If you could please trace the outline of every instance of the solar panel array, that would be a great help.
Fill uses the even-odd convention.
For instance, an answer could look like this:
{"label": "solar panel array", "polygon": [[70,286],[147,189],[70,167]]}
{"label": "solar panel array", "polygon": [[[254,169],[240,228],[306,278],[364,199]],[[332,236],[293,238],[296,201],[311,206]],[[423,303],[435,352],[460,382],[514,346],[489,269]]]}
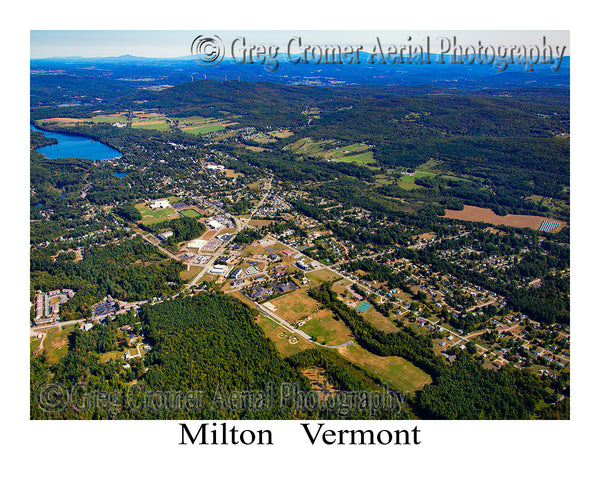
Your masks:
{"label": "solar panel array", "polygon": [[557,228],[560,224],[559,222],[549,221],[544,220],[546,221],[543,221],[539,229],[540,231],[545,232],[549,232]]}

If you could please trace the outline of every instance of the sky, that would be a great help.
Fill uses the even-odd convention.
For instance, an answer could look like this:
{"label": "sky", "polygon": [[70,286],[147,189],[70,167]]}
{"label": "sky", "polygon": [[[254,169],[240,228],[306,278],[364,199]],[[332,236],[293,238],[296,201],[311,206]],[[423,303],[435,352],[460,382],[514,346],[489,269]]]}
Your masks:
{"label": "sky", "polygon": [[285,49],[290,39],[294,37],[301,37],[304,45],[360,45],[367,49],[371,49],[378,37],[383,45],[409,45],[424,44],[426,36],[431,38],[431,52],[438,53],[442,44],[440,39],[456,37],[460,45],[477,45],[478,40],[484,44],[497,45],[542,45],[542,39],[545,35],[547,44],[566,46],[569,55],[570,36],[568,31],[553,30],[543,31],[524,30],[502,31],[418,30],[406,31],[372,30],[353,31],[335,30],[278,30],[267,31],[261,30],[217,30],[207,31],[179,30],[173,31],[162,30],[30,30],[30,58],[34,59],[60,56],[102,57],[128,55],[157,58],[190,56],[191,43],[198,35],[219,36],[227,47],[237,37],[244,37],[250,45],[277,45]]}

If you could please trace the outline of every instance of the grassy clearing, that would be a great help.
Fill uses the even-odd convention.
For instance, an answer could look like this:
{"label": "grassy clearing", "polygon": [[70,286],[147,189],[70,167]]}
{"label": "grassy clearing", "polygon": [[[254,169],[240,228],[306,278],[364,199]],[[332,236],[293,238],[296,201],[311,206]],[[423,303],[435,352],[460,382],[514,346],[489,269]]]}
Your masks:
{"label": "grassy clearing", "polygon": [[305,274],[311,280],[316,281],[320,283],[329,282],[335,282],[341,278],[343,278],[340,275],[327,268],[322,269],[318,270]]}
{"label": "grassy clearing", "polygon": [[201,134],[208,134],[206,133],[216,132],[220,131],[225,130],[225,127],[219,124],[209,124],[211,125],[206,125],[199,128],[198,133]]}
{"label": "grassy clearing", "polygon": [[375,163],[372,150],[358,154],[354,155],[348,155],[337,158],[338,161],[353,163],[363,165]]}
{"label": "grassy clearing", "polygon": [[309,320],[300,328],[318,342],[327,345],[339,345],[354,339],[348,327],[340,320],[336,320],[332,311],[328,309],[323,309],[311,315]]}
{"label": "grassy clearing", "polygon": [[401,357],[394,356],[382,357],[373,354],[357,345],[353,345],[338,349],[338,353],[347,359],[373,373],[386,382],[392,387],[408,393],[413,393],[432,381],[430,376],[410,362]]}
{"label": "grassy clearing", "polygon": [[68,337],[70,333],[74,331],[75,328],[78,328],[78,325],[68,325],[63,327],[61,326],[48,329],[43,344],[43,349],[46,353],[50,362],[55,363],[68,353]]}
{"label": "grassy clearing", "polygon": [[137,122],[139,123],[132,122],[132,128],[137,129],[147,129],[159,131],[164,131],[169,130],[170,126],[166,121],[155,121],[151,122]]}
{"label": "grassy clearing", "polygon": [[188,268],[190,269],[189,270],[185,270],[181,272],[180,273],[180,277],[183,281],[187,282],[192,280],[195,276],[199,274],[202,269],[202,267],[196,266],[192,266]]}
{"label": "grassy clearing", "polygon": [[309,297],[307,293],[308,289],[305,287],[286,294],[271,301],[271,303],[277,307],[277,311],[275,313],[280,317],[290,323],[294,323],[316,312],[319,305],[317,301]]}
{"label": "grassy clearing", "polygon": [[279,353],[284,357],[290,356],[312,347],[310,343],[301,337],[294,335],[265,316],[260,314],[256,323],[264,332],[266,336],[272,340]]}
{"label": "grassy clearing", "polygon": [[373,325],[375,327],[383,332],[388,333],[396,332],[400,330],[391,320],[380,313],[372,307],[362,314],[363,318]]}

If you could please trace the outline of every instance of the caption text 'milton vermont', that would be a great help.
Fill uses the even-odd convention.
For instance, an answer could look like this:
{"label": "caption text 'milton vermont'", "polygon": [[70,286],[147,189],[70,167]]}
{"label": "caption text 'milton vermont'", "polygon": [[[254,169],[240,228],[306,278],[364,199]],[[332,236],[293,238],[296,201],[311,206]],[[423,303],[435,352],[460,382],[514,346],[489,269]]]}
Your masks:
{"label": "caption text 'milton vermont'", "polygon": [[[327,429],[323,423],[302,422],[300,425],[305,436],[311,445],[418,445],[422,443],[418,436],[421,431],[417,426],[411,429],[398,429],[394,430],[382,429],[378,430],[368,429]],[[180,423],[181,435],[180,445],[203,445],[214,446],[221,445],[225,446],[232,445],[274,445],[273,432],[269,429],[239,429],[234,426],[230,427],[224,422],[219,424],[214,423],[202,423],[197,429],[191,428],[185,423]]]}

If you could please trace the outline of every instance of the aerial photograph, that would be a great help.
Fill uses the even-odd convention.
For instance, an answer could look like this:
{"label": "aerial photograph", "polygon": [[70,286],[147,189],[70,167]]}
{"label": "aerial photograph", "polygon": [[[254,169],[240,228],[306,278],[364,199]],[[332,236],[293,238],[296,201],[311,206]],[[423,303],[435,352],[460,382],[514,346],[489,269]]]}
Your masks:
{"label": "aerial photograph", "polygon": [[201,436],[218,438],[225,420],[372,420],[373,426],[392,420],[567,420],[571,418],[570,241],[570,31],[485,31],[89,30],[30,30],[29,87],[29,419],[34,420],[211,420]]}

